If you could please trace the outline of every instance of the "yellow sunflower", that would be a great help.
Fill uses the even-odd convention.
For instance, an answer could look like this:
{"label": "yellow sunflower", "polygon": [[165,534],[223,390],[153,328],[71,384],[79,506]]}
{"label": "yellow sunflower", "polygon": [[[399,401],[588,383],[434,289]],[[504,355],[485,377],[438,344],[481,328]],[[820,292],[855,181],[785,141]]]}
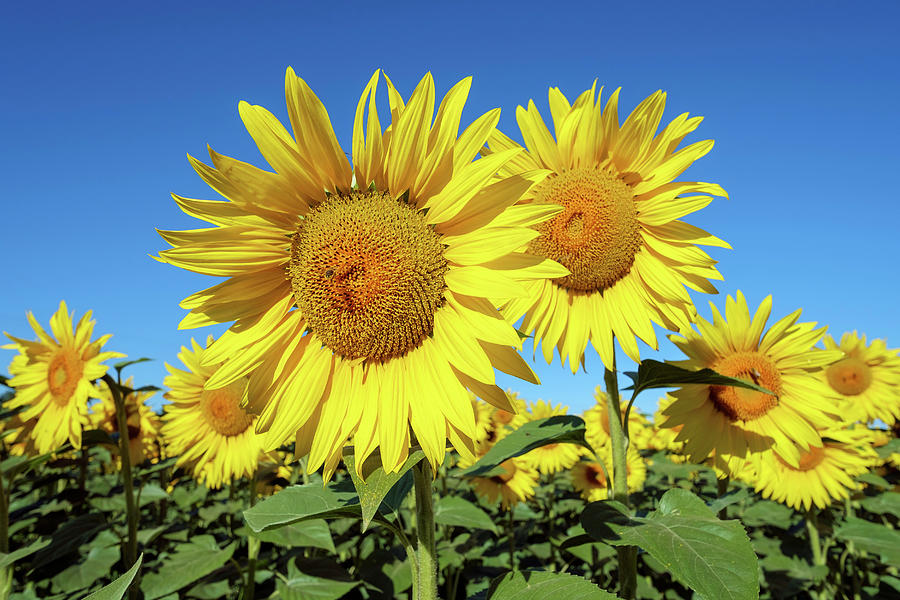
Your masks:
{"label": "yellow sunflower", "polygon": [[[549,90],[549,103],[555,130],[555,141],[531,100],[527,110],[519,105],[516,116],[527,150],[506,165],[501,173],[524,173],[547,168],[552,174],[521,199],[521,206],[561,206],[563,212],[536,227],[541,234],[527,247],[531,254],[556,260],[571,271],[569,275],[527,284],[528,295],[508,302],[503,313],[514,322],[524,315],[523,330],[542,344],[543,357],[550,363],[556,346],[563,364],[568,358],[573,374],[582,362],[589,339],[607,367],[614,368],[613,336],[632,360],[640,361],[635,335],[655,349],[657,345],[653,322],[674,331],[689,327],[695,310],[686,288],[716,294],[710,279],[721,279],[714,262],[697,244],[730,248],[726,243],[678,219],[707,205],[714,196],[728,196],[718,184],[674,181],[691,163],[706,154],[714,145],[710,139],[676,150],[683,138],[697,127],[703,118],[681,114],[657,134],[667,95],[660,90],[643,101],[621,125],[618,120],[618,89],[610,96],[603,111],[595,86],[581,94],[572,105],[556,87]],[[520,147],[500,132],[492,134],[487,155]]]}
{"label": "yellow sunflower", "polygon": [[[472,485],[476,493],[491,503],[501,502],[501,508],[505,510],[511,510],[516,504],[534,496],[538,483],[538,472],[519,456],[503,462],[500,466],[503,470],[501,474],[490,477],[472,477]],[[473,458],[461,457],[460,466],[464,468],[476,462]]]}
{"label": "yellow sunflower", "polygon": [[[126,421],[129,438],[129,456],[132,465],[138,465],[148,459],[153,460],[159,458],[159,448],[158,443],[160,424],[159,416],[145,402],[155,394],[154,391],[129,393],[124,399]],[[101,400],[90,407],[89,421],[91,428],[103,430],[112,435],[118,432],[118,424],[115,404],[112,394],[105,382],[101,381],[98,386],[98,395]],[[123,385],[133,389],[133,381],[130,377]]]}
{"label": "yellow sunflower", "polygon": [[[585,500],[592,502],[607,499],[609,493],[606,476],[603,468],[604,464],[612,481],[614,474],[611,456],[611,449],[606,448],[597,452],[597,456],[603,463],[592,461],[580,462],[574,465],[570,471],[573,486]],[[645,461],[634,447],[629,447],[626,456],[627,486],[630,494],[641,490],[646,480],[647,470]]]}
{"label": "yellow sunflower", "polygon": [[116,352],[101,352],[102,347],[110,339],[111,333],[91,342],[94,325],[90,310],[82,317],[73,330],[73,312],[70,316],[65,302],[61,301],[58,311],[50,318],[51,335],[44,330],[29,310],[26,317],[39,338],[35,342],[5,334],[14,343],[2,347],[17,350],[21,353],[10,363],[9,371],[12,376],[7,383],[15,389],[17,394],[9,401],[9,408],[27,406],[19,415],[22,420],[37,419],[31,434],[38,454],[54,451],[68,440],[78,450],[81,446],[82,429],[88,421],[88,399],[98,395],[92,381],[101,377],[107,372],[107,365],[101,364],[107,359],[125,356]]}
{"label": "yellow sunflower", "polygon": [[900,349],[887,349],[885,340],[876,339],[867,345],[866,336],[860,336],[855,332],[843,334],[839,346],[829,334],[824,337],[824,344],[827,349],[844,351],[846,357],[825,369],[825,376],[830,386],[846,400],[844,405],[848,409],[841,412],[844,420],[870,422],[878,419],[890,426],[900,419],[900,353]]}
{"label": "yellow sunflower", "polygon": [[647,447],[653,450],[674,452],[679,454],[683,448],[683,443],[674,441],[683,426],[678,426],[674,428],[669,428],[662,426],[666,419],[663,411],[675,400],[668,393],[659,399],[657,409],[654,413],[652,427],[652,435],[647,444]]}
{"label": "yellow sunflower", "polygon": [[715,306],[711,304],[714,317],[712,324],[699,316],[696,325],[699,334],[690,329],[670,339],[690,358],[672,363],[690,369],[710,368],[721,374],[752,381],[774,393],[773,395],[741,388],[692,384],[683,386],[671,394],[674,400],[663,412],[666,428],[682,427],[674,441],[685,442],[684,452],[695,462],[701,462],[712,454],[721,468],[735,471],[749,455],[771,449],[789,464],[796,466],[802,453],[822,443],[816,429],[832,425],[837,398],[820,376],[820,370],[841,357],[840,351],[818,349],[813,347],[823,336],[826,328],[816,328],[814,323],[798,323],[799,309],[775,323],[764,333],[772,304],[771,296],[765,298],[751,320],[748,306],[742,293],[738,291],[735,299],[728,295],[725,308],[726,321]]}
{"label": "yellow sunflower", "polygon": [[743,479],[755,487],[763,496],[787,505],[797,510],[809,510],[813,505],[819,508],[826,508],[832,501],[847,498],[851,490],[859,489],[859,484],[852,479],[867,471],[877,463],[877,455],[871,445],[871,441],[866,431],[833,429],[821,431],[821,443],[810,446],[808,450],[802,453],[796,465],[789,464],[773,451],[766,451],[754,457],[749,463],[753,468],[749,473],[742,475]]}
{"label": "yellow sunflower", "polygon": [[162,431],[169,456],[179,456],[176,464],[190,467],[195,478],[210,488],[218,488],[236,478],[253,476],[262,455],[262,438],[256,434],[253,427],[256,417],[248,413],[240,406],[247,392],[247,378],[241,378],[222,388],[208,389],[205,384],[218,372],[227,368],[228,363],[206,364],[204,358],[213,339],[210,335],[205,349],[192,339],[192,349],[182,348],[177,356],[188,369],[182,370],[165,364],[169,374],[163,383],[170,389],[163,396],[172,403],[165,406]]}
{"label": "yellow sunflower", "polygon": [[546,172],[541,170],[500,178],[495,173],[521,153],[515,149],[472,161],[497,124],[499,109],[482,115],[457,138],[460,118],[471,80],[463,79],[446,94],[433,121],[435,90],[430,73],[422,79],[406,103],[388,79],[391,124],[381,129],[375,101],[379,72],[375,73],[361,95],[353,125],[352,165],[338,143],[325,108],[305,82],[288,69],[285,92],[293,136],[266,109],[241,102],[239,114],[274,173],[210,151],[212,166],[190,159],[201,177],[228,200],[221,202],[174,197],[183,210],[214,225],[210,229],[160,233],[174,248],[160,253],[160,260],[183,268],[229,279],[181,302],[189,311],[182,328],[235,321],[206,353],[205,364],[229,361],[205,386],[215,390],[249,377],[250,410],[261,415],[256,426],[270,449],[295,436],[298,456],[309,453],[308,469],[333,473],[348,437],[355,447],[357,466],[377,448],[385,470],[396,471],[408,455],[412,432],[433,465],[442,462],[448,440],[462,453],[471,453],[476,424],[467,389],[503,410],[512,410],[504,391],[495,385],[495,368],[534,383],[538,379],[517,353],[521,337],[499,314],[490,299],[506,300],[526,293],[523,282],[567,274],[556,262],[517,252],[538,234],[529,226],[553,216],[559,207],[513,206]]}
{"label": "yellow sunflower", "polygon": [[492,434],[493,427],[492,414],[495,408],[470,393],[470,399],[475,417],[475,422],[476,432],[474,440],[477,444],[488,441]]}
{"label": "yellow sunflower", "polygon": [[3,436],[2,441],[3,448],[12,456],[36,456],[38,453],[34,445],[34,440],[32,436],[32,432],[37,422],[36,417],[23,421],[18,413],[4,422],[3,433],[10,432]]}
{"label": "yellow sunflower", "polygon": [[[543,474],[551,474],[571,468],[586,451],[579,445],[565,443],[555,443],[538,447],[521,457],[529,465]],[[553,406],[548,402],[539,400],[533,403],[528,402],[528,412],[532,420],[542,419],[558,415],[566,415],[568,408],[561,405]]]}
{"label": "yellow sunflower", "polygon": [[[610,444],[609,414],[608,409],[607,396],[600,386],[596,386],[594,394],[595,404],[582,415],[586,425],[586,439],[595,451],[599,451]],[[629,445],[640,449],[647,448],[652,434],[652,430],[648,419],[633,407],[629,415]],[[626,406],[622,405],[622,418],[624,418]]]}

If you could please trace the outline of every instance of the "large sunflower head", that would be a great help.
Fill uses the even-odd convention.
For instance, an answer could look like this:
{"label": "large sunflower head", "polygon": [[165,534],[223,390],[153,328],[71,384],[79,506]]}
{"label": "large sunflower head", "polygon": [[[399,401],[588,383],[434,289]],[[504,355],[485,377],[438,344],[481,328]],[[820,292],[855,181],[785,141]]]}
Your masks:
{"label": "large sunflower head", "polygon": [[50,319],[51,334],[44,330],[31,312],[26,313],[28,320],[38,337],[34,342],[5,334],[13,343],[3,347],[16,350],[20,353],[10,364],[9,371],[12,376],[7,383],[17,391],[10,403],[9,408],[26,407],[19,415],[23,421],[37,419],[31,432],[37,453],[46,453],[58,449],[67,439],[76,449],[80,448],[82,430],[88,421],[88,399],[98,395],[92,381],[103,376],[108,368],[102,361],[125,355],[115,352],[102,352],[102,347],[110,339],[111,333],[91,342],[94,324],[89,310],[73,328],[74,313],[69,313],[65,302],[61,301],[58,311]]}
{"label": "large sunflower head", "polygon": [[876,339],[867,345],[866,335],[860,336],[855,332],[843,334],[838,345],[830,335],[824,337],[824,344],[827,349],[844,351],[845,357],[825,369],[824,376],[829,384],[844,400],[842,414],[845,420],[866,422],[881,420],[889,426],[900,420],[900,349],[887,349],[885,340]]}
{"label": "large sunflower head", "polygon": [[[145,402],[156,393],[148,390],[148,392],[132,392],[123,398],[129,441],[129,456],[132,465],[142,464],[146,458],[152,460],[159,457],[159,435],[160,423],[159,416]],[[98,385],[97,394],[101,400],[92,405],[88,416],[91,427],[113,434],[118,432],[118,423],[114,398],[106,383],[102,380]],[[123,384],[129,388],[133,388],[133,381],[131,377]],[[113,450],[118,453],[118,446]]]}
{"label": "large sunflower head", "polygon": [[821,431],[821,442],[810,446],[806,451],[802,452],[796,464],[789,464],[775,452],[771,450],[758,454],[748,463],[751,467],[740,476],[764,496],[785,504],[797,510],[808,510],[813,506],[824,509],[834,500],[847,498],[850,491],[859,489],[860,485],[853,478],[866,472],[877,463],[877,455],[871,445],[871,439],[867,431],[863,429],[833,429]]}
{"label": "large sunflower head", "polygon": [[765,298],[752,319],[744,295],[739,290],[735,300],[730,295],[726,300],[725,319],[713,304],[713,323],[697,317],[697,332],[689,329],[670,339],[688,356],[688,360],[675,362],[680,366],[691,369],[710,368],[722,374],[751,381],[772,392],[768,394],[743,388],[702,385],[686,385],[672,393],[674,400],[663,412],[666,428],[682,427],[675,440],[685,443],[684,452],[696,463],[714,454],[718,465],[736,470],[749,455],[771,449],[790,465],[797,465],[802,453],[822,444],[817,429],[833,425],[837,398],[820,375],[821,370],[841,357],[840,351],[818,349],[813,346],[823,337],[826,328],[816,328],[816,323],[798,323],[801,311],[796,311],[766,328],[772,305],[771,296]]}
{"label": "large sunflower head", "polygon": [[[540,341],[545,359],[551,363],[555,346],[563,363],[568,359],[573,374],[583,360],[589,339],[608,368],[614,368],[613,335],[631,359],[640,361],[635,335],[654,348],[658,347],[653,322],[674,331],[688,327],[695,311],[686,288],[708,293],[717,292],[709,280],[721,278],[714,261],[696,245],[729,247],[726,243],[683,221],[679,218],[705,207],[716,196],[727,196],[722,187],[711,183],[672,181],[713,147],[710,139],[677,149],[683,138],[698,126],[702,118],[679,115],[657,134],[667,96],[660,90],[643,101],[620,126],[617,89],[602,106],[594,84],[571,104],[557,88],[550,88],[549,101],[556,138],[550,133],[532,100],[526,109],[519,105],[516,116],[527,150],[504,166],[503,173],[525,173],[544,168],[552,173],[519,201],[524,207],[557,206],[562,210],[551,219],[535,226],[541,235],[530,242],[528,251],[536,256],[556,260],[571,272],[564,276],[529,283],[527,296],[514,299],[503,310],[512,321],[525,316],[522,327]],[[520,146],[498,131],[491,136],[488,156]]]}
{"label": "large sunflower head", "polygon": [[537,378],[517,353],[521,337],[498,314],[493,303],[526,294],[524,282],[568,273],[554,262],[518,251],[539,234],[529,227],[556,214],[560,207],[513,206],[530,187],[548,173],[542,169],[498,178],[497,172],[522,152],[514,149],[472,161],[497,124],[499,109],[481,116],[458,136],[460,118],[470,84],[469,77],[451,88],[435,111],[435,89],[430,73],[424,77],[406,101],[386,77],[391,114],[389,127],[382,129],[375,100],[380,75],[376,71],[361,95],[353,125],[351,161],[340,147],[325,108],[306,83],[289,68],[286,78],[287,107],[293,135],[267,109],[241,102],[240,116],[273,172],[211,152],[212,166],[190,159],[201,177],[227,200],[211,201],[175,198],[182,209],[214,226],[187,232],[160,232],[173,248],[160,253],[160,260],[197,272],[229,278],[223,283],[188,297],[181,305],[191,310],[182,327],[234,321],[234,325],[205,353],[204,364],[228,363],[205,383],[207,389],[220,389],[248,378],[249,409],[260,415],[256,426],[270,449],[295,436],[298,455],[309,452],[308,468],[333,473],[348,438],[355,446],[357,466],[378,448],[384,469],[395,470],[406,460],[413,437],[434,465],[442,461],[448,440],[463,453],[471,453],[477,430],[467,389],[503,410],[512,410],[504,391],[495,385],[495,368],[536,383]]}
{"label": "large sunflower head", "polygon": [[[218,488],[234,479],[253,476],[262,455],[262,438],[256,435],[253,425],[256,418],[241,407],[247,392],[247,379],[243,378],[219,388],[206,388],[207,382],[221,370],[227,368],[227,363],[205,364],[204,357],[208,350],[192,339],[192,349],[182,348],[178,356],[187,369],[183,370],[165,364],[169,373],[164,382],[170,390],[163,396],[171,402],[165,408],[162,430],[169,456],[179,456],[177,464],[190,467],[195,478],[211,488]],[[207,342],[207,347],[212,341],[211,335]]]}

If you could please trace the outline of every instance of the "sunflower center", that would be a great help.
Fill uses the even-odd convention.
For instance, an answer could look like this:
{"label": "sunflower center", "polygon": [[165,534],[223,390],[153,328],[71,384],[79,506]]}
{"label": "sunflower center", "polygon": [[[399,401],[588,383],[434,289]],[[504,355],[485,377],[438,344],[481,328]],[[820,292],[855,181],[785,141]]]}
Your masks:
{"label": "sunflower center", "polygon": [[861,394],[870,386],[872,379],[871,370],[865,362],[855,357],[848,357],[828,367],[826,371],[827,380],[833,389],[846,396],[852,396]]}
{"label": "sunflower center", "polygon": [[288,270],[296,303],[307,319],[311,330],[334,352],[348,359],[383,360],[400,356],[417,347],[433,330],[435,313],[442,304],[445,287],[444,276],[448,268],[439,235],[424,221],[424,216],[404,202],[393,199],[386,193],[373,192],[331,196],[309,213],[292,238],[291,258]]}
{"label": "sunflower center", "polygon": [[503,462],[499,466],[505,471],[502,473],[491,477],[490,479],[495,483],[503,485],[510,481],[515,475],[517,468],[511,459]]}
{"label": "sunflower center", "polygon": [[733,421],[751,421],[761,417],[778,405],[778,395],[781,390],[781,377],[775,364],[768,358],[757,352],[739,352],[721,359],[711,367],[720,374],[749,381],[772,391],[775,395],[766,394],[758,391],[730,386],[709,385],[709,398],[717,410]]}
{"label": "sunflower center", "polygon": [[572,274],[554,280],[559,286],[580,291],[596,291],[609,288],[629,273],[641,244],[640,227],[631,187],[613,174],[603,169],[572,169],[549,179],[540,184],[535,193],[535,202],[561,205],[565,209],[552,219],[536,226],[541,235],[530,243],[528,252],[555,260],[567,268]]}
{"label": "sunflower center", "polygon": [[204,390],[201,394],[200,403],[200,410],[204,418],[211,428],[223,436],[233,436],[241,434],[249,428],[252,422],[252,418],[240,405],[247,383],[247,379],[243,379],[219,389]]}
{"label": "sunflower center", "polygon": [[48,385],[52,395],[59,404],[66,404],[74,392],[83,373],[83,361],[71,350],[62,347],[53,357],[50,362],[47,375]]}
{"label": "sunflower center", "polygon": [[595,465],[589,465],[585,471],[587,482],[593,487],[601,487],[605,488],[607,484],[606,475],[600,467]]}
{"label": "sunflower center", "polygon": [[795,471],[807,471],[815,468],[824,460],[825,456],[824,447],[810,446],[808,451],[801,453],[798,462],[798,466],[794,466],[789,464],[776,454],[776,458],[786,467]]}

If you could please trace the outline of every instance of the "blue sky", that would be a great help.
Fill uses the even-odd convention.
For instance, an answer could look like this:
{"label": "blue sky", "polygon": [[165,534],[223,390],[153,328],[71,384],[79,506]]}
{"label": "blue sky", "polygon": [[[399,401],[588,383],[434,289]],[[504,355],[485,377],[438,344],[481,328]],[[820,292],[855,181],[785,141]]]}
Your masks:
{"label": "blue sky", "polygon": [[[852,7],[838,2],[750,3],[586,3],[579,8],[543,3],[259,3],[95,3],[12,3],[0,21],[0,162],[3,166],[0,329],[31,338],[24,311],[32,310],[45,324],[62,298],[79,314],[93,308],[98,333],[114,333],[108,348],[157,360],[131,368],[139,384],[163,384],[164,361],[175,363],[180,344],[219,330],[178,331],[181,298],[219,281],[155,262],[147,256],[167,247],[153,229],[186,229],[202,225],[180,212],[168,194],[216,198],[190,168],[184,154],[204,157],[207,142],[219,152],[265,166],[237,114],[238,100],[264,105],[284,120],[283,71],[291,64],[325,103],[342,146],[349,151],[353,109],[374,69],[383,67],[406,96],[429,69],[441,94],[465,75],[475,76],[463,122],[501,106],[500,129],[519,140],[514,108],[533,98],[546,117],[547,87],[558,86],[571,99],[597,79],[610,90],[621,85],[620,116],[658,88],[669,92],[665,121],[685,111],[707,117],[688,141],[715,138],[715,149],[686,172],[681,179],[717,182],[730,192],[731,200],[719,200],[687,220],[732,243],[733,250],[711,249],[725,278],[715,302],[741,288],[754,306],[767,294],[774,294],[774,318],[803,306],[805,319],[827,324],[834,335],[856,329],[900,347],[895,264],[900,230],[895,183],[900,162],[897,67],[900,51],[894,34],[900,11],[896,2],[870,2]],[[534,364],[544,383],[540,388],[509,379],[502,380],[528,398],[563,402],[577,412],[591,405],[593,388],[602,382],[602,364],[590,350],[586,374]],[[658,352],[644,347],[647,358],[676,359],[680,354],[666,341]],[[709,316],[707,297],[695,295],[701,314]],[[657,397],[649,392],[638,404],[651,410]],[[13,356],[3,350],[0,372]]]}

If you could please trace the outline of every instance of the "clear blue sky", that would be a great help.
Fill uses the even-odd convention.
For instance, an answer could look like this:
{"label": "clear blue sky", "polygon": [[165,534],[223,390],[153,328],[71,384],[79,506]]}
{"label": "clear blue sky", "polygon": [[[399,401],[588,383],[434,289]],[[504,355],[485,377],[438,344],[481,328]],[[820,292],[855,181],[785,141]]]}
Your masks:
{"label": "clear blue sky", "polygon": [[[167,247],[153,228],[184,229],[203,226],[180,212],[168,194],[216,198],[190,168],[184,154],[205,157],[207,142],[220,152],[264,166],[236,111],[240,99],[263,105],[285,119],[283,72],[291,64],[326,104],[342,146],[349,151],[353,109],[368,78],[376,68],[384,68],[405,95],[431,69],[441,95],[462,76],[475,75],[464,118],[466,123],[493,107],[502,107],[501,130],[519,140],[514,108],[533,98],[546,116],[547,87],[559,86],[571,99],[597,79],[610,90],[622,85],[620,116],[658,88],[668,91],[667,120],[686,110],[707,118],[687,142],[715,138],[715,149],[688,170],[681,179],[718,182],[730,192],[731,200],[719,200],[687,220],[732,243],[733,251],[711,249],[725,278],[716,301],[740,288],[754,305],[771,292],[775,298],[774,317],[803,306],[805,319],[827,324],[835,336],[854,328],[900,347],[896,266],[900,225],[896,179],[900,164],[898,2],[755,2],[747,4],[708,2],[587,3],[577,9],[564,3],[490,2],[416,3],[298,2],[285,3],[11,3],[0,21],[0,161],[2,173],[0,330],[31,337],[24,313],[30,308],[44,324],[63,298],[80,314],[93,308],[99,333],[114,333],[108,348],[157,360],[131,369],[140,384],[162,385],[164,360],[174,364],[179,346],[211,330],[178,331],[181,298],[219,281],[154,262],[147,256]],[[537,364],[543,387],[503,380],[529,398],[563,402],[579,412],[590,404],[593,387],[602,382],[602,365],[591,349],[585,374]],[[667,341],[650,359],[680,358]],[[701,314],[709,315],[707,298],[696,294]],[[13,352],[1,351],[0,372],[4,372]],[[649,409],[657,398],[649,392],[639,405]]]}

